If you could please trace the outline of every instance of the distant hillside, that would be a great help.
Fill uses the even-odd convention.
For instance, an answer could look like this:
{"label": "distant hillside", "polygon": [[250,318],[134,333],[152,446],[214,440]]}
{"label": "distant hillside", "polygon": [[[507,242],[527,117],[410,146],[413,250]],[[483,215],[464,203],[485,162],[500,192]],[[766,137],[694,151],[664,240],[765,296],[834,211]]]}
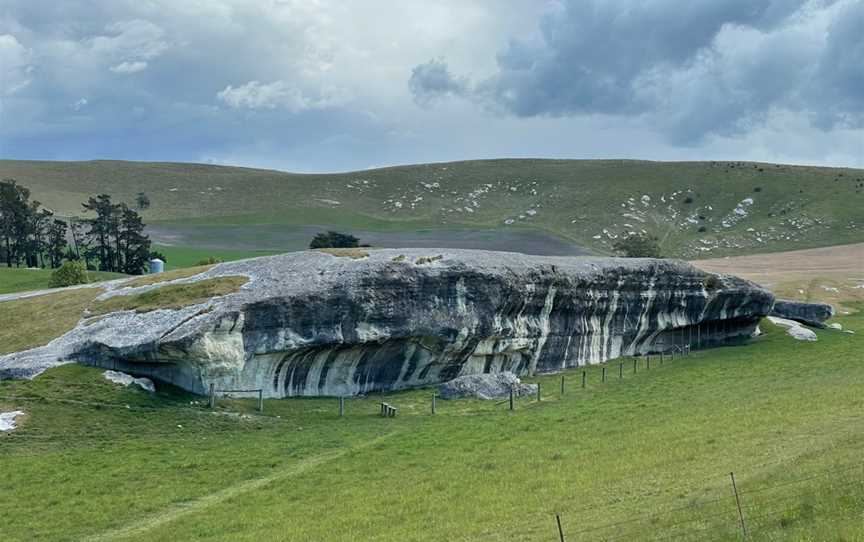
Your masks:
{"label": "distant hillside", "polygon": [[36,199],[63,215],[80,213],[79,202],[102,191],[131,203],[138,192],[146,192],[153,204],[144,214],[147,220],[188,240],[241,235],[243,230],[252,231],[247,246],[266,236],[256,229],[267,224],[266,235],[309,225],[376,232],[472,229],[494,236],[495,232],[536,230],[602,253],[609,252],[616,236],[629,231],[647,231],[658,237],[667,254],[687,258],[784,250],[864,241],[864,170],[740,162],[657,162],[618,160],[559,160],[505,159],[405,166],[346,173],[311,175],[212,165],[105,161],[74,162],[0,161],[0,178],[14,178],[31,189]]}

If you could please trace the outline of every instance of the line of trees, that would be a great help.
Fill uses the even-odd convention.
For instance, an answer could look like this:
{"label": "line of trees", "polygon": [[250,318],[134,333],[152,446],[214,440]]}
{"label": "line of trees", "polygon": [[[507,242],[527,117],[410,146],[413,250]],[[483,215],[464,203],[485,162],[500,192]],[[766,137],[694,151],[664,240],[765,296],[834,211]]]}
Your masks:
{"label": "line of trees", "polygon": [[0,180],[0,259],[10,267],[60,267],[64,260],[82,261],[87,269],[137,274],[144,272],[151,255],[149,238],[144,232],[145,225],[140,215],[124,203],[114,203],[109,195],[103,194],[90,198],[81,205],[86,217],[59,218],[50,210],[43,208],[39,201],[31,201],[29,189],[18,184],[14,179]]}

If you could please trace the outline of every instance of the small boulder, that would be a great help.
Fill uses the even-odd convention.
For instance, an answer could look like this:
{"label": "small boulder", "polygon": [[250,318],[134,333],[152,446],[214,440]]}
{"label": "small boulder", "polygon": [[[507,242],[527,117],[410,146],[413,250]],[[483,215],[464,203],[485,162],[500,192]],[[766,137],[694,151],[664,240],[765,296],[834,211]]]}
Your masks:
{"label": "small boulder", "polygon": [[514,390],[516,396],[537,394],[537,384],[523,384],[514,373],[505,372],[503,373],[491,373],[462,376],[443,384],[439,387],[440,396],[444,399],[475,398],[486,400],[504,399],[509,397],[510,389]]}
{"label": "small boulder", "polygon": [[13,431],[16,427],[16,418],[25,414],[23,411],[13,411],[9,412],[0,412],[0,431],[5,432]]}
{"label": "small boulder", "polygon": [[796,321],[806,325],[818,328],[825,328],[825,322],[835,314],[832,306],[821,303],[810,303],[777,299],[770,314],[772,316]]}
{"label": "small boulder", "polygon": [[108,370],[104,372],[104,377],[109,381],[128,387],[134,384],[149,392],[155,392],[155,387],[152,381],[147,378],[136,378],[128,374],[121,372]]}
{"label": "small boulder", "polygon": [[834,322],[836,323],[832,323],[827,326],[829,328],[837,330],[841,330],[843,329],[841,324]]}
{"label": "small boulder", "polygon": [[816,333],[811,330],[802,326],[799,322],[792,320],[771,316],[767,318],[776,325],[786,328],[787,334],[798,340],[809,341],[817,341]]}

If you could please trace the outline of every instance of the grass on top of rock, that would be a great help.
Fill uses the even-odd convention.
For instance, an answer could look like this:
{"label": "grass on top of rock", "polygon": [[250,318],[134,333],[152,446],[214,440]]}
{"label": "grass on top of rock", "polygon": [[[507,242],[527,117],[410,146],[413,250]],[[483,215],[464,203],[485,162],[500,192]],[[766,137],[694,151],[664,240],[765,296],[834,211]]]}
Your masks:
{"label": "grass on top of rock", "polygon": [[99,288],[78,288],[25,298],[0,302],[0,312],[3,322],[0,326],[0,355],[42,346],[74,328],[81,317],[85,308],[103,291]]}
{"label": "grass on top of rock", "polygon": [[[543,401],[519,397],[514,413],[495,401],[438,401],[436,415],[430,414],[431,389],[348,398],[341,419],[336,398],[266,399],[263,415],[255,411],[255,399],[219,399],[215,414],[203,408],[207,400],[169,391],[153,395],[108,384],[97,369],[74,366],[58,367],[32,381],[0,381],[0,408],[27,412],[27,424],[0,439],[0,469],[3,473],[3,541],[95,538],[154,542],[180,540],[558,540],[555,514],[560,513],[566,540],[740,539],[740,527],[728,472],[734,471],[750,536],[759,540],[858,540],[864,537],[864,471],[859,456],[864,443],[864,364],[860,363],[864,313],[837,319],[856,335],[817,329],[818,342],[802,344],[767,322],[764,335],[745,346],[695,351],[688,357],[646,367],[643,359],[634,375],[630,358],[608,362],[608,382],[601,382],[601,365],[530,379],[542,385]],[[400,409],[396,419],[378,416],[382,399]],[[587,371],[587,388],[581,388],[582,370]],[[622,380],[617,377],[620,362],[625,362]]]}
{"label": "grass on top of rock", "polygon": [[205,272],[212,268],[216,264],[207,264],[198,266],[179,269],[158,273],[146,275],[133,279],[123,284],[124,287],[137,287],[150,285],[194,276]]}
{"label": "grass on top of rock", "polygon": [[315,251],[329,254],[336,257],[347,257],[353,259],[362,259],[368,257],[370,248],[367,247],[363,248],[357,247],[355,248],[333,248],[315,249]]}
{"label": "grass on top of rock", "polygon": [[204,302],[214,297],[224,296],[238,291],[249,279],[244,276],[225,276],[212,278],[194,282],[171,284],[148,290],[139,294],[125,295],[118,295],[93,303],[90,310],[93,316],[103,315],[108,313],[127,310],[133,310],[137,312],[147,312],[160,309],[178,309]]}

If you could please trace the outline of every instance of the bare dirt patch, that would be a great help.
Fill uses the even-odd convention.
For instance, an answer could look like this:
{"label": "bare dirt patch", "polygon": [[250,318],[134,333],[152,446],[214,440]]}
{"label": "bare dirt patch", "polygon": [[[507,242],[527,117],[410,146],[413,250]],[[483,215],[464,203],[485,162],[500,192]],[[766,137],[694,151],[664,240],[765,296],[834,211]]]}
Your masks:
{"label": "bare dirt patch", "polygon": [[770,289],[780,297],[804,301],[825,302],[842,309],[843,302],[864,300],[864,243],[812,249],[693,261],[694,265],[706,271],[736,275],[756,282]]}

